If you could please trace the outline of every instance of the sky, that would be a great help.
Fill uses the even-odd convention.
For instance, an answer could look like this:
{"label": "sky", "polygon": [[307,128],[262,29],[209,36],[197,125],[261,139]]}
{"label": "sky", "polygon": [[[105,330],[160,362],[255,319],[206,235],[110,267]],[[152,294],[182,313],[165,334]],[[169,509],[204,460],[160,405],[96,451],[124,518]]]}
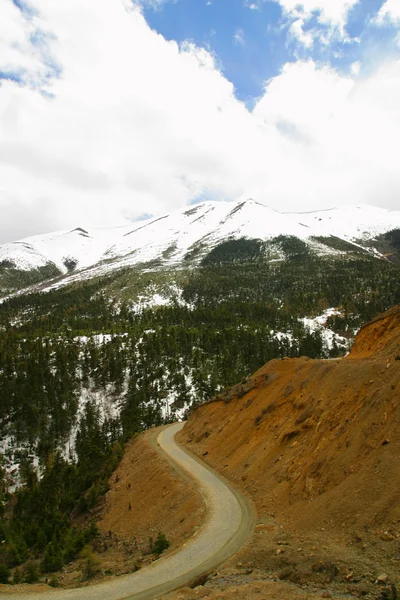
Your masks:
{"label": "sky", "polygon": [[0,0],[0,244],[43,232],[82,226],[114,226],[206,200],[242,200],[250,197],[282,212],[318,210],[346,204],[367,204],[400,210],[400,0],[190,0]]}

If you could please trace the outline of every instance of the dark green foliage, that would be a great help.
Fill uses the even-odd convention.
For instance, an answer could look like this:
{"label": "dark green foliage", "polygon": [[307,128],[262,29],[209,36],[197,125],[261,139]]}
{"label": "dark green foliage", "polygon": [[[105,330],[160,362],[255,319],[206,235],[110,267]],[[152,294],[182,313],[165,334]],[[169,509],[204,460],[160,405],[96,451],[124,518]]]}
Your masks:
{"label": "dark green foliage", "polygon": [[64,265],[67,269],[69,273],[70,273],[75,270],[78,264],[78,261],[75,259],[69,256],[68,257],[64,257],[63,262]]}
{"label": "dark green foliage", "polygon": [[[76,463],[68,463],[57,453],[49,455],[42,478],[31,486],[26,486],[16,494],[16,503],[11,521],[2,524],[3,533],[6,543],[0,548],[0,560],[6,561],[10,567],[23,563],[29,557],[41,557],[40,569],[44,573],[57,571],[66,563],[74,559],[79,553],[97,534],[97,529],[94,524],[86,529],[76,529],[71,522],[71,517],[84,502],[85,509],[93,507],[99,496],[107,490],[108,479],[122,455],[122,447],[118,442],[110,443],[96,412],[89,404],[79,423],[77,449],[78,459]],[[24,574],[25,580],[33,575]]]}
{"label": "dark green foliage", "polygon": [[44,557],[41,562],[40,568],[43,573],[48,573],[60,570],[64,563],[63,556],[60,547],[52,542],[47,545]]}
{"label": "dark green foliage", "polygon": [[83,578],[87,580],[93,578],[99,571],[100,561],[94,553],[90,546],[86,546],[82,551],[80,556],[82,560],[81,567]]}
{"label": "dark green foliage", "polygon": [[60,271],[55,264],[51,263],[26,272],[15,267],[12,261],[4,260],[0,265],[0,292],[7,289],[7,291],[16,290],[36,284],[61,275]]}
{"label": "dark green foliage", "polygon": [[4,259],[0,261],[0,270],[10,269],[15,268],[15,264],[12,260],[6,259]]}
{"label": "dark green foliage", "polygon": [[0,563],[0,583],[5,584],[7,584],[9,580],[10,576],[10,572],[6,564],[2,563]]}
{"label": "dark green foliage", "polygon": [[198,258],[201,254],[206,252],[207,248],[204,244],[198,243],[193,244],[183,258],[186,263],[189,263],[194,260]]}
{"label": "dark green foliage", "polygon": [[274,238],[271,242],[272,246],[273,245],[279,246],[285,254],[287,259],[292,260],[298,260],[306,258],[309,252],[308,245],[302,240],[294,236],[287,236],[281,235]]}
{"label": "dark green foliage", "polygon": [[383,235],[392,244],[394,248],[399,249],[400,247],[400,229],[394,229]]}
{"label": "dark green foliage", "polygon": [[35,583],[39,580],[39,572],[36,563],[33,561],[28,561],[23,570],[23,581],[30,584]]}
{"label": "dark green foliage", "polygon": [[366,250],[358,246],[335,236],[315,236],[311,238],[311,239],[321,243],[330,248],[341,251],[345,253],[349,252],[365,254]]}
{"label": "dark green foliage", "polygon": [[164,533],[160,532],[159,532],[156,539],[153,543],[151,543],[151,551],[159,555],[169,548],[170,544],[170,543],[167,539]]}
{"label": "dark green foliage", "polygon": [[218,245],[214,248],[205,256],[201,262],[202,266],[206,266],[237,262],[237,261],[246,262],[252,261],[253,262],[262,259],[265,255],[265,243],[260,240],[241,238],[239,239],[229,240]]}
{"label": "dark green foliage", "polygon": [[14,571],[13,576],[13,584],[16,585],[22,582],[23,578],[23,576],[22,572],[20,568],[16,568]]}
{"label": "dark green foliage", "polygon": [[400,229],[394,229],[379,236],[374,240],[373,244],[376,249],[383,254],[391,261],[398,264],[400,263]]}

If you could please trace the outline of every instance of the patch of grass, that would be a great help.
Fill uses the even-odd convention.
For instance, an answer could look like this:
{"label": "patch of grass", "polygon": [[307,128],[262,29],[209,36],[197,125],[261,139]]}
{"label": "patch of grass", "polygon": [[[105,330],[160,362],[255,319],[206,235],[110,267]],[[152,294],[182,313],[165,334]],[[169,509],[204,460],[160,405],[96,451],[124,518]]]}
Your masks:
{"label": "patch of grass", "polygon": [[312,567],[312,571],[318,573],[323,573],[327,575],[329,583],[331,582],[336,578],[339,573],[337,566],[331,562],[326,562],[320,561],[313,564]]}
{"label": "patch of grass", "polygon": [[281,580],[285,580],[295,584],[300,584],[301,582],[301,576],[298,571],[294,568],[289,566],[284,568],[279,572],[278,577]]}

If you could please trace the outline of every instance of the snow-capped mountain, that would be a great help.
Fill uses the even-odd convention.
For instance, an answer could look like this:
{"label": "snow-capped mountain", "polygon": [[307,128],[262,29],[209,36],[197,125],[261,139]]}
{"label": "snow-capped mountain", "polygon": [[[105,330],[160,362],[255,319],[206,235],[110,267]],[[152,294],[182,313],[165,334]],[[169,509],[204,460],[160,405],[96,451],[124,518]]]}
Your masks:
{"label": "snow-capped mountain", "polygon": [[290,216],[302,223],[314,231],[314,235],[334,235],[350,241],[364,241],[369,240],[380,234],[399,227],[400,223],[400,211],[385,209],[376,207],[369,205],[358,205],[354,206],[344,206],[320,211],[304,213],[292,213]]}
{"label": "snow-capped mountain", "polygon": [[109,272],[118,268],[157,261],[160,265],[180,266],[190,253],[200,258],[218,244],[229,239],[249,238],[269,240],[279,236],[294,236],[308,242],[310,246],[323,253],[320,243],[313,238],[317,236],[334,236],[352,242],[364,243],[378,235],[400,226],[400,212],[369,206],[350,206],[309,213],[280,213],[250,199],[244,202],[208,202],[177,210],[159,217],[134,223],[130,226],[107,228],[78,227],[70,231],[62,231],[28,238],[0,246],[0,264],[11,266],[18,270],[27,271],[51,264],[56,266],[62,274],[75,270],[67,279],[73,281],[78,275],[88,277]]}
{"label": "snow-capped mountain", "polygon": [[113,244],[116,238],[123,235],[129,229],[125,228],[84,229],[79,227],[69,231],[61,231],[29,237],[22,240],[9,243],[0,246],[0,262],[4,260],[11,261],[17,269],[28,270],[44,266],[49,263],[55,264],[62,272],[66,273],[68,269],[64,263],[69,258],[75,260],[81,269],[90,266],[101,260],[106,249]]}

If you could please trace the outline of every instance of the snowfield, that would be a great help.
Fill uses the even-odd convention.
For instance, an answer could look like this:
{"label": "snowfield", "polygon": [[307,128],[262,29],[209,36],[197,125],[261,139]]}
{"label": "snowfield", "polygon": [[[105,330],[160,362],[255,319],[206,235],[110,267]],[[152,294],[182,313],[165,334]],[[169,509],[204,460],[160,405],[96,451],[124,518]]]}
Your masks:
{"label": "snowfield", "polygon": [[107,228],[78,227],[70,231],[63,231],[35,236],[0,246],[0,263],[7,260],[18,269],[28,271],[50,264],[56,266],[66,277],[53,283],[51,289],[79,280],[106,274],[120,268],[137,265],[172,267],[182,266],[187,256],[199,261],[204,254],[223,241],[242,238],[269,240],[280,235],[296,237],[308,243],[317,253],[338,254],[338,250],[327,248],[312,238],[316,236],[334,236],[349,242],[365,241],[400,226],[400,212],[366,205],[358,206],[348,206],[310,213],[280,213],[250,199],[244,202],[207,202],[177,210],[169,214],[135,223],[130,226]]}
{"label": "snowfield", "polygon": [[291,217],[295,218],[314,231],[313,235],[324,236],[334,235],[352,242],[363,241],[373,238],[378,235],[400,227],[400,211],[385,209],[376,207],[369,205],[358,205],[356,206],[344,206],[316,212],[291,214]]}

